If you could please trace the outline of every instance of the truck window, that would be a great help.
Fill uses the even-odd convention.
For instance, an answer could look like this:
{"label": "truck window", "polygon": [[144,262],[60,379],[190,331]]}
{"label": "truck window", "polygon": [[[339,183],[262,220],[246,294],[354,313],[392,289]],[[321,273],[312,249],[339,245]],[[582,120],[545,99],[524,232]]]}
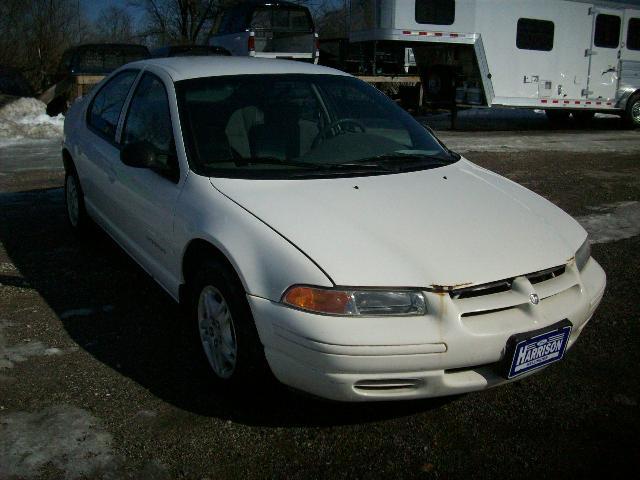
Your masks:
{"label": "truck window", "polygon": [[619,46],[619,42],[621,23],[621,19],[619,16],[603,14],[597,14],[594,39],[594,44],[596,47],[609,48],[616,48]]}
{"label": "truck window", "polygon": [[519,18],[517,25],[516,45],[518,49],[542,51],[552,51],[554,42],[554,23],[551,21],[525,18]]}
{"label": "truck window", "polygon": [[149,57],[149,53],[146,47],[142,46],[114,45],[98,45],[79,48],[74,59],[73,72],[101,74],[108,73],[127,63],[147,58]]}
{"label": "truck window", "polygon": [[416,22],[422,24],[445,25],[452,25],[455,20],[455,0],[415,0],[415,16]]}
{"label": "truck window", "polygon": [[627,48],[630,50],[640,50],[640,18],[631,18],[628,25],[627,44]]}
{"label": "truck window", "polygon": [[275,30],[301,32],[312,32],[313,28],[309,13],[306,9],[302,8],[266,7],[257,7],[252,16],[251,27],[256,30]]}

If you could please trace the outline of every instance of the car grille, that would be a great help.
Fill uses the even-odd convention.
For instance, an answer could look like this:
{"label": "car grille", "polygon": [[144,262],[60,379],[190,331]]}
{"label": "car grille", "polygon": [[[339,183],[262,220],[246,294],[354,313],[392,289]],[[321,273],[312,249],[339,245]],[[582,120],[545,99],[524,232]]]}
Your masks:
{"label": "car grille", "polygon": [[353,385],[356,390],[375,392],[394,392],[406,390],[412,390],[418,388],[422,382],[417,379],[402,379],[393,378],[389,379],[371,379],[358,381]]}
{"label": "car grille", "polygon": [[577,299],[579,292],[578,277],[567,270],[566,266],[562,265],[525,275],[476,286],[453,290],[449,294],[462,319],[476,319],[489,316],[495,321],[502,324],[515,319],[520,315],[527,316],[531,307],[530,294],[534,292],[538,295],[542,309],[553,308],[550,313],[555,317],[562,315],[563,305],[568,312],[569,305],[565,304]]}

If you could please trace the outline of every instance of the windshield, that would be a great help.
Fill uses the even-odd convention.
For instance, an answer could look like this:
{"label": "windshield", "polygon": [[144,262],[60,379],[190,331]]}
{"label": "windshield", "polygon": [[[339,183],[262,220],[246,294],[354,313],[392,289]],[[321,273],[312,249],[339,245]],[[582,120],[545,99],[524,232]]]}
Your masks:
{"label": "windshield", "polygon": [[209,77],[176,82],[181,123],[191,167],[198,173],[209,176],[251,178],[299,178],[313,176],[359,175],[384,174],[439,167],[459,159],[444,147],[421,125],[408,114],[376,89],[353,77],[330,75],[279,74],[275,75],[245,75]]}

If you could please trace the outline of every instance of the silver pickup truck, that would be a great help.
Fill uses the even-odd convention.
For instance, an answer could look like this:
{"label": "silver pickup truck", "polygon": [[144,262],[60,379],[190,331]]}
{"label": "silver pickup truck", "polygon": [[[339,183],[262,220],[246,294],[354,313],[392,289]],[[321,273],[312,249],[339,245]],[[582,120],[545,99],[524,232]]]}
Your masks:
{"label": "silver pickup truck", "polygon": [[217,20],[216,33],[210,40],[210,45],[224,48],[233,56],[251,56],[265,58],[279,58],[292,59],[318,63],[319,50],[318,39],[310,13],[306,7],[283,1],[254,0],[245,2],[225,10]]}

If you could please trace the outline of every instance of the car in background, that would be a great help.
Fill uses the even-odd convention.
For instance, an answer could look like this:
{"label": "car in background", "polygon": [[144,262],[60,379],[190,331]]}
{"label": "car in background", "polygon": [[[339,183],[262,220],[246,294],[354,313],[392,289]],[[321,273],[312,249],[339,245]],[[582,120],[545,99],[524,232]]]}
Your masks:
{"label": "car in background", "polygon": [[69,105],[77,98],[86,94],[108,74],[126,63],[148,58],[150,54],[147,47],[137,44],[85,44],[68,49],[63,55],[58,68],[51,80],[53,85],[39,98],[47,104],[47,114],[52,115],[66,112]]}
{"label": "car in background", "polygon": [[92,219],[113,237],[185,309],[203,360],[220,387],[241,387],[254,395],[270,371],[283,383],[318,396],[345,401],[398,400],[456,394],[493,387],[531,374],[563,358],[565,351],[575,343],[602,299],[606,281],[604,271],[592,257],[586,231],[570,216],[540,196],[451,152],[427,129],[377,89],[341,71],[300,62],[213,56],[153,59],[125,65],[81,101],[74,103],[65,119],[63,152],[67,222],[80,234]]}
{"label": "car in background", "polygon": [[210,38],[210,44],[223,48],[235,56],[248,56],[264,58],[279,58],[305,61],[318,63],[319,51],[318,38],[311,15],[307,7],[283,1],[250,0],[224,10],[217,19],[214,36]]}
{"label": "car in background", "polygon": [[158,48],[151,50],[151,57],[154,58],[168,57],[183,56],[201,56],[216,55],[229,56],[231,53],[224,48],[210,45],[172,45]]}

